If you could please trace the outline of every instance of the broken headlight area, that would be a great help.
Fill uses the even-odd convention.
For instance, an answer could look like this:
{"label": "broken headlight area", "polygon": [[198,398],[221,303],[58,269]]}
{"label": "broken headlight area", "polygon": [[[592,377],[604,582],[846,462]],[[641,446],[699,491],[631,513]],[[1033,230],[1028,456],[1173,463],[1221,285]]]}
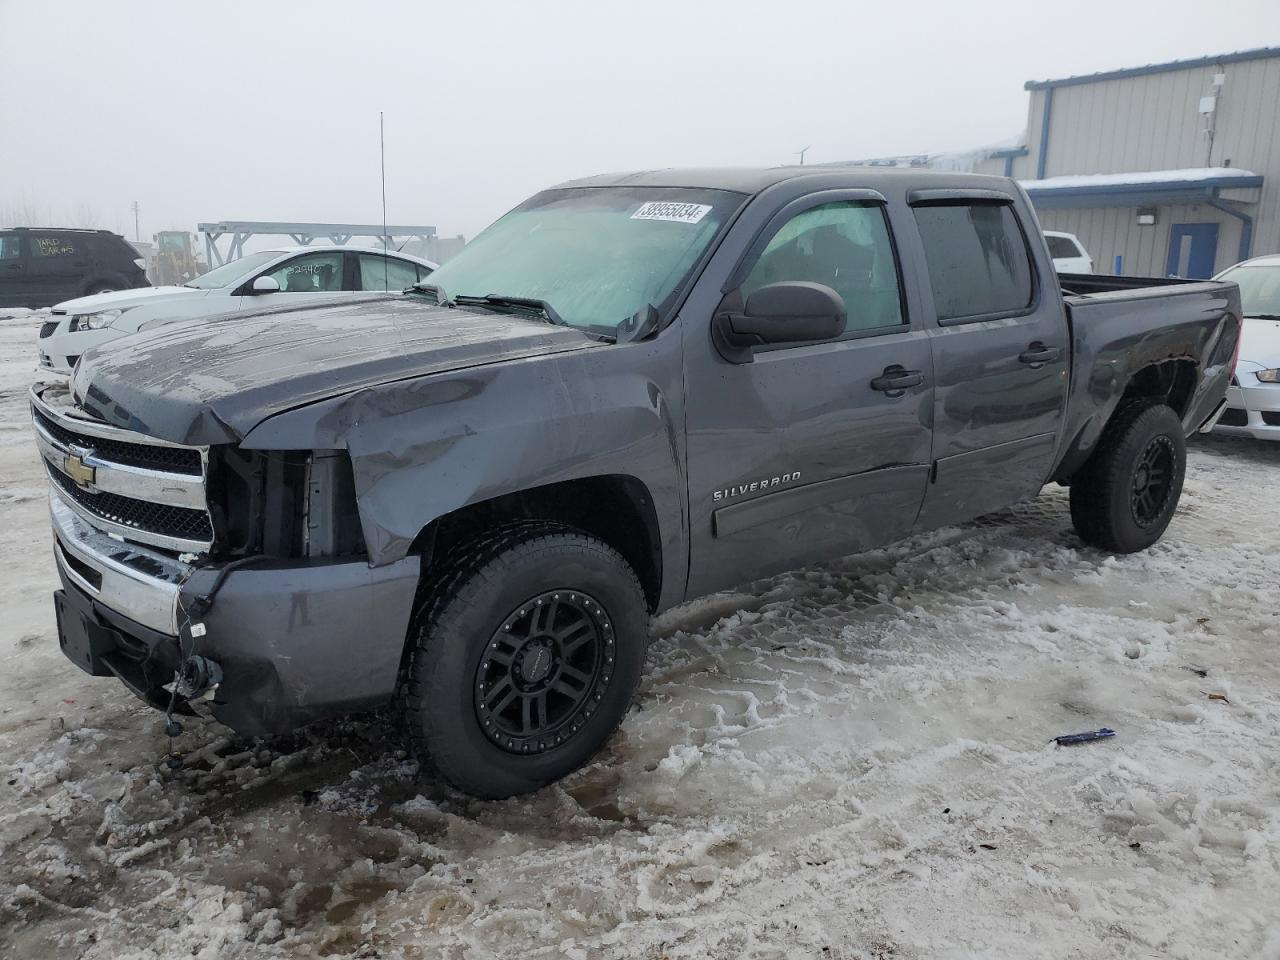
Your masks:
{"label": "broken headlight area", "polygon": [[221,559],[261,556],[276,558],[322,558],[363,556],[366,552],[358,516],[351,463],[346,451],[266,451],[214,446],[209,454],[208,501],[214,528],[214,556]]}

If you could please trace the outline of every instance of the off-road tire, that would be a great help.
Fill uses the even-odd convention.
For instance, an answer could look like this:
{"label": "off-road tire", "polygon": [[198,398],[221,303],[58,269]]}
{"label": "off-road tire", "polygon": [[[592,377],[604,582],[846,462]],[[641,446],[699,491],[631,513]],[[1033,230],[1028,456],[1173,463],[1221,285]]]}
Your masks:
{"label": "off-road tire", "polygon": [[[1114,553],[1125,554],[1144,550],[1160,539],[1175,513],[1185,477],[1186,451],[1182,425],[1176,413],[1166,404],[1135,400],[1118,411],[1107,427],[1093,455],[1070,482],[1070,510],[1074,529],[1086,544]],[[1153,454],[1169,461],[1168,486],[1149,510],[1137,505],[1138,491],[1147,489],[1142,484],[1144,458]]]}
{"label": "off-road tire", "polygon": [[[410,627],[408,659],[400,698],[408,733],[416,754],[456,788],[480,798],[496,799],[533,791],[578,769],[594,756],[621,722],[640,679],[647,637],[648,615],[644,594],[636,575],[620,554],[601,540],[561,524],[523,521],[490,531],[457,550],[439,566],[442,572],[426,585],[423,601]],[[573,594],[576,603],[589,605],[599,634],[600,661],[596,680],[603,683],[578,710],[577,722],[549,732],[544,741],[511,745],[482,720],[483,694],[478,692],[492,644],[535,598]]]}

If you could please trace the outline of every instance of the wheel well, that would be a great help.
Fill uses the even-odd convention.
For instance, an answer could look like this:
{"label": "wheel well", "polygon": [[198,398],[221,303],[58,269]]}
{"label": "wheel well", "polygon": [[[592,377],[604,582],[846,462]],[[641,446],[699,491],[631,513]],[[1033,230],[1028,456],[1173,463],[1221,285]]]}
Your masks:
{"label": "wheel well", "polygon": [[421,554],[424,573],[431,570],[432,562],[448,556],[455,547],[496,524],[513,520],[543,520],[560,522],[600,538],[624,556],[639,578],[651,611],[657,608],[662,586],[661,542],[656,512],[646,487],[637,478],[625,475],[604,475],[545,485],[472,504],[433,520],[415,539],[413,550]]}
{"label": "wheel well", "polygon": [[1194,360],[1180,359],[1165,361],[1147,366],[1137,372],[1130,380],[1121,398],[1120,407],[1132,399],[1156,399],[1171,407],[1181,418],[1185,416],[1189,407],[1196,383],[1197,366]]}
{"label": "wheel well", "polygon": [[119,288],[126,288],[123,277],[111,272],[98,269],[81,281],[80,289],[87,294],[96,285],[102,283],[109,283]]}

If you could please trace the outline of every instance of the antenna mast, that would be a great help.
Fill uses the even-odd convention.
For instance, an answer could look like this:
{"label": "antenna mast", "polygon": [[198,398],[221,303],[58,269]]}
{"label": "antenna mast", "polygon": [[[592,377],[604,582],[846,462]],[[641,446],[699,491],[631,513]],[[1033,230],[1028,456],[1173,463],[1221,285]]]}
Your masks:
{"label": "antenna mast", "polygon": [[382,206],[382,223],[384,251],[384,292],[388,291],[388,252],[389,240],[386,229],[387,218],[386,213],[385,145],[384,116],[381,110],[379,114],[380,131],[381,194]]}

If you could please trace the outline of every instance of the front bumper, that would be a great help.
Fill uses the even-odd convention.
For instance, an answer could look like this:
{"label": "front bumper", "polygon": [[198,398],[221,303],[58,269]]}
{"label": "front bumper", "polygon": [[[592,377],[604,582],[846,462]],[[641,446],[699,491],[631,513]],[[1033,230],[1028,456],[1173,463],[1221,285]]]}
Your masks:
{"label": "front bumper", "polygon": [[89,349],[125,336],[127,332],[110,327],[93,330],[69,331],[70,317],[66,315],[54,315],[49,322],[54,328],[38,340],[39,369],[57,374],[70,375],[80,356]]}
{"label": "front bumper", "polygon": [[1232,384],[1226,392],[1227,408],[1212,432],[1219,434],[1250,437],[1267,440],[1280,440],[1280,384],[1261,384],[1251,372],[1245,372],[1239,375],[1255,381],[1255,385],[1243,386]]}
{"label": "front bumper", "polygon": [[93,676],[117,675],[138,697],[163,708],[170,698],[164,688],[183,659],[196,654],[218,662],[224,676],[211,701],[212,715],[244,736],[278,733],[317,719],[384,704],[394,693],[418,581],[419,559],[415,556],[375,569],[363,561],[267,564],[239,568],[226,577],[204,619],[205,635],[192,638],[184,611],[213,588],[218,566],[192,567],[163,552],[140,547],[101,533],[72,511],[55,492],[51,498],[56,560],[63,589],[56,595],[60,643],[68,658]]}

